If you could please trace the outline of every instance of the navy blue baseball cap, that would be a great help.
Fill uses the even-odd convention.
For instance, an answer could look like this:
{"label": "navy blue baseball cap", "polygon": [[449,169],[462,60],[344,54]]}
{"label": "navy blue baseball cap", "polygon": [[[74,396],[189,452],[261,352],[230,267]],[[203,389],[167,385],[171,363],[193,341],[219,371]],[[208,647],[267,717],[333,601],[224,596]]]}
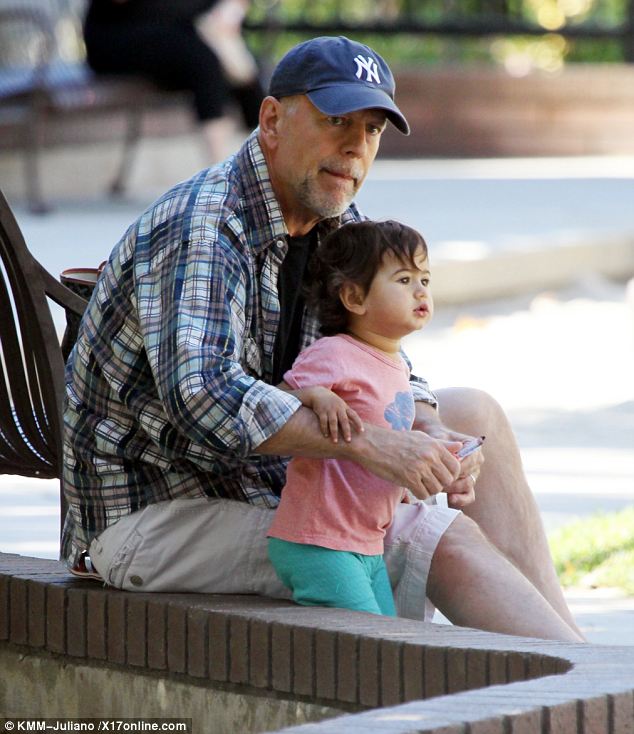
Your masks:
{"label": "navy blue baseball cap", "polygon": [[382,57],[367,46],[342,36],[336,37],[323,36],[299,44],[286,53],[274,70],[269,87],[269,94],[278,99],[289,96],[305,94],[320,111],[327,115],[342,115],[359,110],[374,108],[384,110],[389,120],[405,135],[409,135],[410,129],[406,119],[394,102],[395,82],[391,71]]}

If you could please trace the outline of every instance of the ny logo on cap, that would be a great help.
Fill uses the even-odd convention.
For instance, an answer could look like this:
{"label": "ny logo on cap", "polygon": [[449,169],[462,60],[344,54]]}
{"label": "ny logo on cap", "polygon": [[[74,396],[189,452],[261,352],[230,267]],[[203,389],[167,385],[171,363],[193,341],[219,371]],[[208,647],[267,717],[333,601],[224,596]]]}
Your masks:
{"label": "ny logo on cap", "polygon": [[360,54],[353,59],[357,65],[356,78],[361,79],[363,72],[366,71],[366,81],[370,82],[374,81],[378,84],[381,84],[378,72],[378,66],[372,57],[364,57]]}

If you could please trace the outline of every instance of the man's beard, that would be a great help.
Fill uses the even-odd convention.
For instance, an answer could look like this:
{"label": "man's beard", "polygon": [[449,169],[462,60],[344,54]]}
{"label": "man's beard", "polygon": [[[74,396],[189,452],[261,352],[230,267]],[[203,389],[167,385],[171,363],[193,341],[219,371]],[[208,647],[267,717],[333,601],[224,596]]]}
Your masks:
{"label": "man's beard", "polygon": [[349,195],[342,193],[338,195],[326,192],[320,189],[314,178],[306,177],[299,185],[297,192],[298,199],[307,209],[322,219],[336,217],[342,214],[350,205],[360,186],[353,186]]}

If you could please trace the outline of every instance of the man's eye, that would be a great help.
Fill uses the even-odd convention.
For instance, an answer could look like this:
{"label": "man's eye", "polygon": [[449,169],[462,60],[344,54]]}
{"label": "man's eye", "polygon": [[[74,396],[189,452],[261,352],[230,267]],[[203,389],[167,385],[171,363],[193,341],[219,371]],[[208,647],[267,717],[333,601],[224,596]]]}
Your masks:
{"label": "man's eye", "polygon": [[327,120],[334,126],[340,126],[344,124],[345,120],[345,118],[340,116],[331,116]]}
{"label": "man's eye", "polygon": [[368,125],[368,133],[374,136],[376,135],[380,135],[383,131],[383,126],[373,125]]}

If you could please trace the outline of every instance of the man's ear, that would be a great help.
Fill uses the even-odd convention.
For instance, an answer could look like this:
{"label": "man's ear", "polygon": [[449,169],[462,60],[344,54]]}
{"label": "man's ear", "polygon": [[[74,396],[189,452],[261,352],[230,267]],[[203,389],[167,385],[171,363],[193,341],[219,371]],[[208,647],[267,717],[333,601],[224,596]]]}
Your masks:
{"label": "man's ear", "polygon": [[280,101],[271,96],[267,96],[262,102],[260,107],[259,118],[260,140],[269,148],[274,148],[277,144],[281,118],[283,113]]}
{"label": "man's ear", "polygon": [[362,315],[366,312],[365,299],[365,293],[359,284],[347,281],[340,287],[339,295],[341,302],[348,311],[357,315]]}

